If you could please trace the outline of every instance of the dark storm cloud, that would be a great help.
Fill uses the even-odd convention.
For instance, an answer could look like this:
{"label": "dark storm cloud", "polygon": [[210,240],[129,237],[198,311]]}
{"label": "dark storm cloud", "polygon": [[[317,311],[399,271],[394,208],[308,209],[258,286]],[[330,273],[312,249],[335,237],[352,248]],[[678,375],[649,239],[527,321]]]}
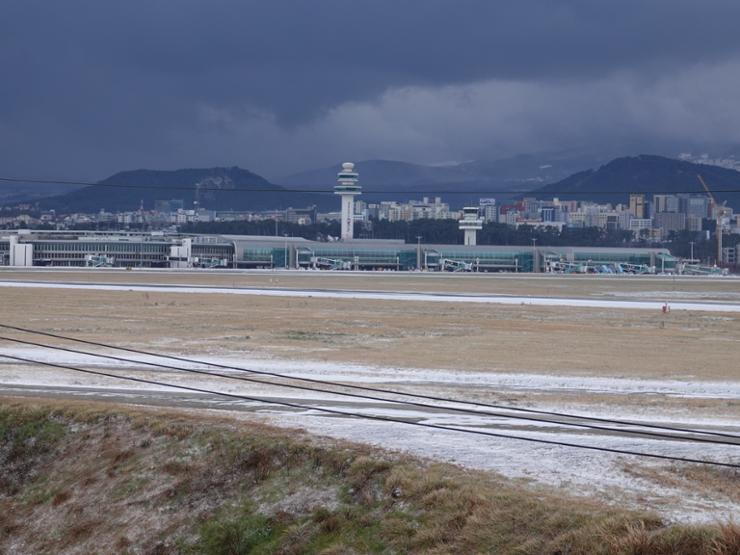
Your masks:
{"label": "dark storm cloud", "polygon": [[[258,1],[128,0],[124,2],[5,0],[0,2],[0,163],[10,170],[33,173],[34,164],[44,164],[42,171],[75,174],[110,171],[132,165],[165,166],[236,162],[276,171],[278,165],[312,165],[301,146],[312,152],[331,146],[335,111],[365,103],[377,110],[398,90],[423,91],[421,103],[410,101],[412,108],[427,103],[431,120],[459,110],[441,102],[445,87],[479,87],[488,82],[517,82],[532,95],[532,88],[571,90],[622,74],[630,89],[649,87],[687,68],[731,64],[738,58],[740,3],[733,1],[643,0],[520,0],[502,3],[489,0],[266,0]],[[393,138],[398,158],[429,148],[444,156],[445,146],[421,141],[418,132],[380,125],[368,132],[379,144],[364,144],[361,136],[339,139],[370,152],[381,152],[382,131],[406,136],[406,143]],[[542,114],[547,94],[533,97],[533,114]],[[292,157],[278,151],[286,141],[296,150]],[[475,110],[495,109],[479,99]],[[257,153],[235,160],[239,151]],[[526,113],[514,126],[527,126]],[[681,91],[665,91],[668,100]],[[340,154],[326,151],[328,161]],[[404,118],[402,109],[393,118]]]}

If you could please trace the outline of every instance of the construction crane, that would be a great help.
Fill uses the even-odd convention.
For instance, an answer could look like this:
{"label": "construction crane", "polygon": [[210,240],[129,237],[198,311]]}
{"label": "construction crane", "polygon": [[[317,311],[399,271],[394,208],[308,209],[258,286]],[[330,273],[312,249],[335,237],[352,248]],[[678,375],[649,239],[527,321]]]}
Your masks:
{"label": "construction crane", "polygon": [[725,214],[724,205],[718,204],[713,194],[705,181],[701,175],[697,173],[697,177],[710,200],[710,214],[712,211],[715,215],[716,221],[717,253],[717,266],[721,266],[722,261],[723,239],[723,231],[722,220]]}

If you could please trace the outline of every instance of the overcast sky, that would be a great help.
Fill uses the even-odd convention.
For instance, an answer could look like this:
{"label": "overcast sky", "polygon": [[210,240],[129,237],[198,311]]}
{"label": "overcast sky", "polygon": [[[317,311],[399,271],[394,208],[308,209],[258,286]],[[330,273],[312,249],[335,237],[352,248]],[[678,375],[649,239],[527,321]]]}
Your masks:
{"label": "overcast sky", "polygon": [[740,143],[740,2],[734,0],[205,0],[0,0],[0,175],[98,179],[123,169],[238,165],[272,177],[345,160],[383,158],[432,163],[502,157],[517,153],[569,149],[625,154]]}

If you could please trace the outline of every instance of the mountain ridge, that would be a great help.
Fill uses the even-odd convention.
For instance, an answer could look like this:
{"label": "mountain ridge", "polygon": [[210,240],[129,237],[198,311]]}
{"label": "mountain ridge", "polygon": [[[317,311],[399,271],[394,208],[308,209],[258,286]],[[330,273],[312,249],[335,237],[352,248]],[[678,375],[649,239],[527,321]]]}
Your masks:
{"label": "mountain ridge", "polygon": [[[230,167],[188,168],[173,170],[156,170],[142,169],[121,171],[95,184],[67,193],[38,200],[36,204],[43,210],[53,209],[62,212],[96,212],[102,209],[113,211],[135,210],[143,204],[145,209],[153,209],[155,201],[176,199],[182,200],[184,206],[190,208],[197,202],[199,207],[216,210],[264,210],[303,206],[320,202],[318,196],[305,193],[286,194],[283,187],[274,184],[258,174],[236,166]],[[258,190],[252,191],[243,191],[251,188]]]}
{"label": "mountain ridge", "polygon": [[[734,208],[740,207],[740,191],[740,177],[740,172],[723,167],[696,163],[657,155],[641,154],[641,155],[616,158],[597,168],[578,172],[564,179],[529,192],[528,195],[540,198],[556,196],[563,199],[592,200],[599,202],[626,203],[630,193],[645,193],[648,197],[653,194],[674,194],[678,193],[705,194],[697,176],[702,174],[719,203],[725,201]],[[722,192],[732,188],[733,192]]]}
{"label": "mountain ridge", "polygon": [[[563,199],[593,200],[598,202],[627,203],[629,193],[642,192],[646,194],[681,192],[705,194],[696,176],[703,175],[719,201],[725,201],[736,210],[740,205],[740,192],[723,192],[727,189],[740,191],[740,171],[656,155],[642,154],[616,158],[598,166],[573,172],[566,177],[537,188],[531,187],[539,178],[531,170],[554,171],[541,159],[528,154],[498,162],[474,161],[452,166],[426,166],[399,161],[372,160],[356,163],[364,193],[359,199],[374,203],[383,200],[406,200],[439,194],[447,202],[458,207],[487,195],[495,196],[501,202],[524,195],[542,198],[557,196]],[[53,209],[60,213],[137,210],[142,203],[145,209],[152,209],[156,200],[179,199],[189,209],[197,199],[199,207],[217,210],[267,210],[316,205],[323,210],[338,210],[338,203],[332,192],[338,165],[302,173],[286,186],[285,180],[279,185],[249,170],[237,167],[186,168],[175,170],[128,170],[116,173],[98,183],[58,195],[30,200],[41,210]],[[577,159],[573,158],[556,171],[561,172]],[[457,189],[471,194],[453,194]],[[309,192],[319,189],[327,193]]]}

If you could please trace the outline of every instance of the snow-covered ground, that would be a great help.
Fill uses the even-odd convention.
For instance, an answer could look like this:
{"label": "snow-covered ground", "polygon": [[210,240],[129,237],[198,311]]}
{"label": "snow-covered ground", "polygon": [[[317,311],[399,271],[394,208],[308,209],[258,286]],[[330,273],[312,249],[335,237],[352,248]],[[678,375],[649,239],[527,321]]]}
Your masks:
{"label": "snow-covered ground", "polygon": [[[661,485],[625,472],[624,464],[637,464],[652,468],[663,468],[669,463],[634,457],[506,439],[419,428],[400,423],[377,422],[321,413],[318,409],[324,408],[512,435],[659,454],[740,463],[740,446],[689,443],[675,439],[624,436],[593,430],[570,428],[563,425],[455,412],[451,403],[436,403],[436,410],[285,388],[152,368],[139,363],[123,363],[30,347],[0,347],[0,354],[87,368],[259,398],[268,401],[285,401],[305,406],[291,409],[265,403],[195,395],[186,398],[184,392],[147,384],[133,383],[0,359],[0,390],[21,387],[28,391],[49,393],[49,386],[65,389],[72,395],[98,396],[140,404],[156,398],[160,403],[196,405],[205,409],[246,410],[278,425],[304,428],[314,433],[366,443],[500,473],[618,502],[654,509],[675,520],[694,521],[731,517],[740,511],[737,502],[719,494],[710,495],[697,488]],[[639,422],[660,423],[740,434],[740,421],[727,414],[719,415],[711,408],[697,413],[688,408],[665,411],[659,405],[619,404],[627,396],[677,397],[713,403],[733,403],[740,400],[740,382],[592,377],[376,367],[319,362],[237,357],[203,357],[194,357],[248,369],[276,372],[293,377],[306,377],[360,384],[379,385],[392,389],[462,398],[471,393],[495,392],[503,397],[537,393],[539,402],[531,407]],[[582,393],[584,402],[566,408],[548,400],[545,394]],[[590,394],[609,395],[612,401],[606,405],[587,402]],[[199,366],[159,359],[161,363],[195,368]],[[142,361],[148,357],[115,353]]]}
{"label": "snow-covered ground", "polygon": [[[278,373],[291,378],[310,378],[347,383],[380,384],[395,384],[407,386],[473,387],[505,392],[576,392],[584,394],[604,393],[614,395],[640,394],[692,398],[740,400],[740,381],[710,381],[695,379],[644,379],[528,373],[482,372],[439,369],[384,367],[316,361],[288,360],[241,355],[237,358],[205,356],[187,357],[197,360],[256,371]],[[145,368],[150,372],[157,372],[156,368],[87,355],[33,347],[14,347],[2,346],[0,353],[63,365],[81,365],[93,369],[116,369]],[[77,349],[144,362],[151,362],[178,367],[227,372],[203,365],[117,351],[94,350],[85,346],[72,346]],[[2,375],[2,382],[31,384],[38,385],[56,385],[47,380],[60,374],[54,369],[41,367],[36,371]],[[135,383],[126,387],[136,387]]]}
{"label": "snow-covered ground", "polygon": [[[591,308],[637,309],[657,311],[661,309],[664,301],[635,301],[600,299],[543,297],[539,296],[477,295],[435,293],[385,292],[266,288],[232,288],[205,286],[180,286],[168,284],[155,285],[121,284],[59,283],[20,281],[0,281],[0,286],[13,288],[74,289],[105,291],[132,291],[141,292],[219,294],[304,298],[330,298],[399,301],[473,303],[490,304],[548,306]],[[673,310],[683,310],[717,312],[740,312],[740,303],[672,301],[669,307]]]}

